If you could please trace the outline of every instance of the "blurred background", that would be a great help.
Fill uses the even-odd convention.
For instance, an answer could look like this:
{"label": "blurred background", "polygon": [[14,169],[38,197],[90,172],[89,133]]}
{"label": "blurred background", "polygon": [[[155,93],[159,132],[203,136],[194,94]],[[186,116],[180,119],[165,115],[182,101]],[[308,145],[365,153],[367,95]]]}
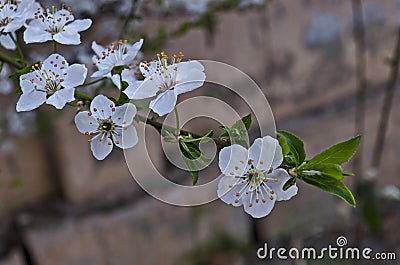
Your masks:
{"label": "blurred background", "polygon": [[[274,113],[277,128],[292,131],[304,139],[308,158],[333,144],[359,134],[363,134],[362,149],[345,168],[357,174],[345,180],[355,195],[358,205],[354,210],[336,197],[300,182],[298,195],[288,202],[277,203],[269,217],[254,221],[240,208],[235,208],[218,201],[199,207],[175,207],[156,200],[142,191],[129,173],[121,150],[116,150],[103,162],[96,161],[90,153],[86,137],[79,134],[72,122],[77,110],[70,106],[61,112],[45,105],[35,112],[16,114],[15,107],[17,97],[14,93],[15,84],[6,77],[14,70],[4,65],[0,77],[0,265],[147,265],[153,264],[190,265],[211,264],[357,264],[356,261],[334,260],[305,261],[259,260],[255,251],[267,241],[269,247],[323,247],[336,244],[336,237],[345,236],[351,246],[370,247],[376,252],[395,252],[400,258],[400,185],[399,170],[400,144],[398,132],[400,128],[400,92],[396,84],[399,53],[400,1],[396,0],[270,0],[100,0],[63,1],[71,7],[76,18],[90,17],[94,22],[90,30],[81,34],[83,42],[80,46],[59,47],[59,52],[69,60],[84,63],[91,69],[91,40],[104,45],[121,38],[134,42],[142,36],[145,40],[143,50],[145,58],[152,58],[156,52],[184,53],[186,58],[216,60],[235,66],[249,75],[258,83],[267,97]],[[190,184],[189,173],[174,168],[166,160],[159,146],[160,136],[150,127],[146,134],[150,155],[159,170],[178,182]],[[243,116],[249,111],[226,90],[206,86],[190,95],[211,95],[224,98]],[[27,46],[22,43],[22,31],[18,37],[31,62],[46,58],[52,49],[51,43]],[[203,121],[187,125],[193,130],[203,134],[211,126],[216,127],[216,123]],[[101,83],[96,87],[87,88],[85,92],[93,94],[100,89],[115,91],[110,83]],[[149,169],[140,167],[144,157],[140,149],[137,153],[138,173],[151,176]],[[251,142],[257,135],[257,124],[253,124],[250,133]],[[400,264],[392,260],[377,262],[373,264]],[[54,5],[62,4],[55,0],[40,3]],[[361,259],[358,264],[369,264]]]}

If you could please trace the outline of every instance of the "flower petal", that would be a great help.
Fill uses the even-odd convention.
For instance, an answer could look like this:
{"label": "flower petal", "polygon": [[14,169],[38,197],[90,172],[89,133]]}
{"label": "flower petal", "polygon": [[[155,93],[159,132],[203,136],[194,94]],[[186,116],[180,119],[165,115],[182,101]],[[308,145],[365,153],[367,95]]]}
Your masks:
{"label": "flower petal", "polygon": [[268,194],[265,190],[260,192],[264,195],[259,194],[254,191],[253,192],[249,192],[249,196],[248,194],[244,199],[243,197],[243,203],[245,212],[249,214],[254,218],[261,218],[267,216],[272,210],[274,206],[276,199],[276,194]]}
{"label": "flower petal", "polygon": [[104,160],[111,152],[113,148],[113,144],[111,140],[103,134],[99,134],[92,138],[90,144],[92,153],[94,157],[98,160]]}
{"label": "flower petal", "polygon": [[90,19],[83,19],[81,20],[76,20],[64,26],[64,30],[68,32],[79,32],[87,30],[91,25],[92,24],[92,20]]}
{"label": "flower petal", "polygon": [[249,155],[251,160],[253,160],[253,164],[257,169],[262,170],[268,171],[270,168],[274,159],[274,158],[276,147],[279,143],[277,140],[269,136],[264,136],[266,137],[256,139],[252,145],[249,149]]}
{"label": "flower petal", "polygon": [[284,184],[290,179],[290,177],[286,170],[282,169],[276,169],[271,173],[266,176],[269,178],[276,178],[278,182],[272,181],[268,181],[267,184],[270,188],[274,190],[275,194],[277,195],[277,199],[278,201],[287,200],[291,199],[293,196],[297,194],[298,188],[295,184],[289,188],[285,191],[283,189]]}
{"label": "flower petal", "polygon": [[127,46],[127,53],[123,56],[123,60],[126,65],[127,65],[131,64],[137,55],[142,46],[143,42],[143,39],[140,39],[140,40],[132,45]]}
{"label": "flower petal", "polygon": [[242,176],[246,168],[248,156],[248,150],[242,146],[238,145],[239,144],[235,144],[228,147],[224,147],[219,154],[219,167],[222,173],[227,176]]}
{"label": "flower petal", "polygon": [[151,109],[160,116],[164,116],[166,114],[171,112],[174,108],[176,104],[177,98],[177,97],[173,90],[169,90],[159,95],[153,100],[150,102],[149,107]]}
{"label": "flower petal", "polygon": [[278,168],[282,163],[283,161],[283,156],[282,149],[278,141],[277,140],[275,152],[273,160],[271,167],[274,169]]}
{"label": "flower petal", "polygon": [[77,128],[79,132],[84,133],[82,134],[88,133],[92,133],[96,132],[98,127],[98,123],[96,119],[87,111],[82,111],[84,112],[80,112],[75,116],[74,120]]}
{"label": "flower petal", "polygon": [[68,63],[62,55],[55,53],[51,55],[44,61],[41,69],[43,69],[49,72],[49,70],[53,71],[57,74],[61,75],[63,71],[63,70],[60,68],[64,66],[64,68],[68,67]]}
{"label": "flower petal", "polygon": [[22,94],[19,99],[16,106],[16,110],[17,112],[26,111],[30,111],[37,108],[38,107],[43,104],[46,100],[46,94],[47,93],[39,91],[33,90],[31,92],[25,93]]}
{"label": "flower petal", "polygon": [[82,64],[74,64],[70,66],[69,66],[65,72],[66,73],[65,78],[62,84],[65,87],[75,87],[83,84],[85,80],[87,73],[87,68]]}
{"label": "flower petal", "polygon": [[57,91],[46,100],[46,103],[52,105],[58,109],[62,109],[68,101],[69,102],[73,101],[75,100],[74,96],[75,88],[65,88]]}
{"label": "flower petal", "polygon": [[130,148],[134,146],[138,143],[138,137],[136,129],[133,125],[129,125],[131,126],[128,126],[123,129],[115,130],[115,133],[113,133],[113,140],[116,146],[120,148],[125,149]]}
{"label": "flower petal", "polygon": [[224,202],[228,204],[232,204],[234,206],[238,206],[242,205],[242,201],[241,197],[237,196],[236,195],[242,191],[243,191],[244,184],[241,183],[240,180],[232,176],[223,176],[219,181],[217,193],[219,198]]}
{"label": "flower petal", "polygon": [[23,38],[26,44],[33,43],[42,43],[53,39],[52,34],[42,29],[34,27],[35,26],[28,26],[24,32]]}
{"label": "flower petal", "polygon": [[74,31],[61,31],[63,32],[56,33],[53,37],[54,40],[59,43],[66,45],[77,45],[81,43],[80,37],[79,33],[78,33]]}
{"label": "flower petal", "polygon": [[175,86],[175,91],[177,95],[188,92],[192,91],[204,85],[204,82],[206,78],[205,73],[195,69],[186,73],[186,75],[178,80],[178,76],[177,79],[177,83]]}
{"label": "flower petal", "polygon": [[98,44],[94,41],[93,40],[92,45],[91,47],[96,54],[96,55],[101,57],[102,56],[102,52],[106,49],[104,47]]}
{"label": "flower petal", "polygon": [[110,117],[112,117],[113,113],[112,109],[115,108],[115,104],[113,102],[103,95],[97,95],[93,100],[90,106],[91,113],[97,117],[99,117],[103,119],[107,119]]}
{"label": "flower petal", "polygon": [[129,91],[128,94],[131,94],[127,96],[131,99],[143,99],[152,97],[156,95],[159,90],[160,84],[156,80],[151,77],[150,78],[146,78],[134,92]]}
{"label": "flower petal", "polygon": [[123,105],[115,108],[115,111],[112,117],[113,122],[117,125],[122,126],[127,126],[131,124],[132,124],[134,118],[137,112],[135,105],[130,103],[127,103]]}
{"label": "flower petal", "polygon": [[[16,46],[9,35],[6,35],[0,34],[0,44],[6,49],[11,50],[15,50],[16,48]],[[13,31],[14,36],[15,38],[15,34]]]}

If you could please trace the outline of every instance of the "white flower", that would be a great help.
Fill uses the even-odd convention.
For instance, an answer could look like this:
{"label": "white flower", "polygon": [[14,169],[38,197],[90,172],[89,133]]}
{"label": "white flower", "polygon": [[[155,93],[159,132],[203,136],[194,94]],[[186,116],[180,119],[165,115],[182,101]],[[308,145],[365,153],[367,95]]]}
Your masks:
{"label": "white flower", "polygon": [[266,1],[267,0],[241,0],[239,4],[239,7],[243,7],[241,8],[252,6],[257,6],[264,5]]}
{"label": "white flower", "polygon": [[149,107],[160,116],[162,116],[172,111],[175,107],[178,95],[191,91],[203,85],[206,78],[203,65],[197,61],[193,61],[181,62],[182,53],[178,56],[169,57],[163,53],[161,53],[161,57],[157,54],[158,59],[156,59],[150,62],[140,64],[140,71],[145,78],[143,82],[140,83],[127,81],[129,85],[123,92],[131,99],[142,99],[156,96],[156,98],[150,102]]}
{"label": "white flower", "polygon": [[92,77],[106,77],[111,78],[114,84],[120,89],[120,77],[119,73],[123,70],[115,71],[115,68],[118,67],[130,69],[134,69],[139,62],[137,57],[141,48],[143,43],[143,39],[141,39],[132,45],[127,43],[127,40],[120,40],[117,42],[113,42],[108,46],[103,47],[103,46],[98,45],[94,40],[92,44],[92,48],[96,54],[93,58],[93,64],[99,69],[90,76]]}
{"label": "white flower", "polygon": [[222,149],[219,155],[219,166],[224,176],[221,179],[218,186],[218,195],[220,199],[226,203],[235,206],[244,206],[244,210],[254,218],[259,218],[264,217],[270,213],[276,201],[287,200],[296,195],[298,189],[296,185],[291,186],[285,192],[283,189],[284,184],[291,178],[286,170],[278,168],[283,160],[282,150],[277,140],[269,136],[265,137],[256,139],[253,144],[248,150],[241,146],[236,144]]}
{"label": "white flower", "polygon": [[23,93],[17,103],[16,109],[18,112],[23,111],[29,111],[37,108],[45,102],[48,104],[52,105],[58,109],[62,109],[66,103],[74,100],[75,87],[83,84],[87,74],[87,70],[84,65],[76,64],[69,66],[64,57],[58,54],[51,54],[40,66],[36,65],[32,68],[32,72],[25,74],[20,77],[20,85]]}
{"label": "white flower", "polygon": [[89,141],[93,155],[97,160],[102,160],[111,153],[113,147],[113,143],[120,148],[125,149],[133,147],[138,143],[138,139],[136,130],[132,123],[135,115],[136,115],[136,108],[132,103],[127,103],[121,106],[116,106],[113,102],[103,95],[98,95],[93,100],[90,107],[90,112],[86,111],[78,113],[75,118],[75,123],[79,132],[94,136]]}
{"label": "white flower", "polygon": [[163,4],[167,9],[171,11],[177,8],[178,7],[182,6],[190,13],[194,13],[201,14],[206,12],[209,4],[213,0],[167,0],[163,2]]}
{"label": "white flower", "polygon": [[0,43],[4,48],[12,50],[16,49],[16,46],[8,34],[9,33],[13,34],[15,39],[15,31],[21,28],[24,24],[26,20],[34,17],[34,13],[36,9],[39,5],[33,0],[16,1],[2,0],[0,2]]}
{"label": "white flower", "polygon": [[70,8],[64,9],[64,6],[59,10],[52,5],[51,10],[47,5],[45,10],[39,7],[34,15],[34,19],[28,24],[24,34],[24,39],[25,43],[40,43],[52,40],[62,44],[71,45],[76,45],[81,43],[79,32],[87,30],[91,26],[92,22],[90,19],[74,20],[74,17]]}

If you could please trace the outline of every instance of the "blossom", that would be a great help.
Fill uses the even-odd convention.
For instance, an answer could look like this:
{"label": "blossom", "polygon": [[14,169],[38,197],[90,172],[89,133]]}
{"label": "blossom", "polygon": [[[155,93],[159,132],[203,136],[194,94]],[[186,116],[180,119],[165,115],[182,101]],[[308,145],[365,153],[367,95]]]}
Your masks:
{"label": "blossom", "polygon": [[140,83],[127,81],[129,85],[123,92],[131,99],[142,99],[156,96],[156,98],[150,102],[149,107],[160,116],[162,116],[172,111],[175,107],[178,95],[191,91],[203,85],[206,78],[203,65],[197,61],[191,61],[181,62],[183,55],[181,52],[178,57],[176,55],[169,57],[163,53],[157,55],[158,59],[140,64],[140,68],[141,74],[145,77],[144,81]]}
{"label": "blossom", "polygon": [[139,41],[131,45],[125,39],[124,41],[120,40],[117,42],[113,42],[108,46],[103,47],[103,46],[98,45],[94,40],[92,44],[92,48],[96,54],[93,58],[93,63],[99,70],[95,72],[90,77],[106,77],[111,78],[114,84],[119,88],[121,79],[120,75],[123,69],[128,69],[135,70],[136,65],[139,63],[138,58],[139,52],[143,44],[143,39],[140,39]]}
{"label": "blossom", "polygon": [[90,112],[88,111],[79,112],[75,117],[75,123],[80,133],[93,136],[89,141],[93,155],[97,160],[102,160],[110,154],[113,148],[113,143],[118,147],[124,149],[130,148],[134,146],[138,143],[137,131],[133,125],[133,119],[136,114],[136,108],[132,103],[127,103],[121,106],[116,106],[113,102],[103,95],[98,95],[93,100],[90,107]]}
{"label": "blossom", "polygon": [[12,50],[16,49],[16,46],[9,34],[12,34],[15,39],[15,31],[21,28],[24,24],[26,20],[34,17],[34,13],[36,9],[39,5],[33,0],[18,1],[0,0],[0,43],[4,48]]}
{"label": "blossom", "polygon": [[45,10],[39,7],[34,15],[34,19],[25,27],[27,27],[24,33],[24,39],[25,43],[40,43],[52,40],[62,44],[71,45],[76,45],[81,43],[79,32],[87,30],[91,26],[92,22],[90,19],[74,20],[74,17],[71,8],[64,9],[64,5],[61,6],[63,7],[59,10],[52,5],[51,10],[47,5]]}
{"label": "blossom", "polygon": [[17,103],[16,109],[18,112],[23,111],[29,111],[37,108],[45,102],[48,104],[52,105],[58,109],[62,109],[66,103],[74,100],[75,87],[83,84],[87,74],[87,70],[85,66],[80,64],[74,64],[70,66],[63,56],[56,54],[52,54],[43,62],[32,67],[32,71],[30,73],[22,75],[20,78],[20,85],[23,93]]}
{"label": "blossom", "polygon": [[264,217],[270,213],[276,201],[287,200],[297,194],[298,187],[294,184],[285,191],[283,189],[284,184],[291,178],[285,169],[278,168],[283,160],[282,150],[277,140],[269,136],[255,140],[252,146],[248,149],[236,144],[223,148],[219,155],[219,167],[224,176],[221,177],[218,187],[218,195],[220,199],[226,203],[235,206],[244,206],[244,210],[254,218],[259,218]]}

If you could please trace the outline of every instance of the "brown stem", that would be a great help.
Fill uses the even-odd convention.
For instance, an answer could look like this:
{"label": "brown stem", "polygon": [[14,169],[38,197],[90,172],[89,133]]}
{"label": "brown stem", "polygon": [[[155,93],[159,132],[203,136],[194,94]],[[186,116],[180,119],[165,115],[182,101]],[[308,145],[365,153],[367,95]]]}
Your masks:
{"label": "brown stem", "polygon": [[374,148],[373,153],[371,164],[372,168],[379,169],[379,168],[384,147],[385,138],[392,105],[394,96],[394,93],[398,77],[400,61],[400,27],[397,36],[397,42],[394,50],[393,57],[391,63],[390,73],[387,82],[385,93],[384,101],[382,107],[377,135]]}

